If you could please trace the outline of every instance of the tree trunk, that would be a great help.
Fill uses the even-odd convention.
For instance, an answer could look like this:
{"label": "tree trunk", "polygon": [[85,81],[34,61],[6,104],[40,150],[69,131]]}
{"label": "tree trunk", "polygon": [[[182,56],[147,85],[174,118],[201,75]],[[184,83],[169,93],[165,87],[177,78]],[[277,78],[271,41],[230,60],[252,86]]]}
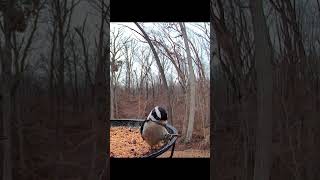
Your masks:
{"label": "tree trunk", "polygon": [[251,10],[253,28],[254,36],[256,69],[257,75],[257,100],[258,116],[256,134],[255,164],[254,167],[254,180],[270,180],[270,172],[272,160],[272,156],[271,152],[272,148],[272,96],[273,82],[272,75],[273,77],[272,68],[272,50],[266,19],[264,15],[263,4],[262,0],[250,0],[250,12]]}
{"label": "tree trunk", "polygon": [[110,86],[110,99],[111,97],[110,104],[110,115],[111,119],[114,119],[115,101],[114,103],[115,98],[114,85],[113,79],[115,75],[114,76],[114,72],[112,72],[112,77],[109,79],[111,79],[110,84],[111,88]]}
{"label": "tree trunk", "polygon": [[3,88],[2,92],[2,96],[3,116],[3,124],[4,129],[3,134],[6,139],[4,142],[4,156],[3,161],[4,159],[3,175],[3,179],[10,180],[12,179],[12,141],[11,130],[12,126],[11,121],[11,98],[10,93],[7,88]]}
{"label": "tree trunk", "polygon": [[77,62],[77,57],[74,51],[73,65],[74,71],[74,76],[75,86],[74,84],[75,90],[75,112],[79,112],[79,94],[78,79],[77,63],[76,60]]}
{"label": "tree trunk", "polygon": [[49,91],[50,101],[49,106],[50,118],[50,122],[52,122],[55,118],[55,110],[54,87],[54,64],[56,44],[56,38],[57,28],[55,24],[54,22],[53,27],[54,28],[53,33],[51,37],[52,38],[51,41],[50,59],[49,74]]}
{"label": "tree trunk", "polygon": [[146,96],[145,96],[147,100],[148,98],[149,94],[148,90],[149,92],[149,88],[148,84],[149,86],[148,81],[147,79],[145,83],[146,89]]}
{"label": "tree trunk", "polygon": [[115,86],[114,91],[114,95],[115,99],[114,97],[114,103],[113,101],[114,105],[115,113],[115,117],[119,117],[118,114],[119,114],[118,103],[118,96],[117,89]]}
{"label": "tree trunk", "polygon": [[188,109],[190,102],[190,97],[189,95],[190,89],[191,88],[187,87],[186,91],[183,96],[185,101],[185,110],[183,118],[182,136],[183,138],[181,139],[185,139],[186,137],[188,125]]}
{"label": "tree trunk", "polygon": [[[83,26],[83,28],[81,32],[79,29],[75,28],[75,30],[79,37],[80,37],[82,49],[83,50],[84,62],[85,69],[85,73],[86,89],[89,85],[89,89],[91,93],[92,98],[90,100],[92,105],[94,101],[94,96],[93,98],[94,93],[92,79],[90,72],[89,64],[89,60],[88,47],[87,47],[84,35],[85,20],[82,26]],[[86,92],[87,94],[87,91]]]}
{"label": "tree trunk", "polygon": [[[210,154],[210,171],[213,173],[210,173],[210,180],[222,179],[223,178],[225,174],[221,172],[220,168],[223,163],[224,159],[227,158],[228,153],[224,153],[223,136],[224,136],[221,132],[217,131],[221,128],[223,123],[220,121],[224,121],[222,119],[218,117],[218,114],[216,108],[218,104],[218,101],[216,101],[216,95],[215,91],[217,90],[217,86],[211,86],[211,88],[212,94],[210,91],[210,127],[210,140],[214,143],[210,143],[210,148],[213,152],[213,154]],[[214,66],[214,53],[217,49],[217,45],[213,40],[214,36],[215,38],[215,33],[214,24],[211,18],[210,27],[210,85],[215,85],[213,84],[217,81],[213,78],[214,76],[213,68]],[[211,13],[213,13],[214,5],[212,0],[210,2],[210,9]],[[225,166],[222,167],[223,169]]]}
{"label": "tree trunk", "polygon": [[[98,3],[100,7],[100,12],[101,16],[98,40],[97,54],[98,62],[96,66],[95,81],[94,85],[95,93],[95,112],[96,116],[93,120],[93,126],[95,133],[95,140],[93,141],[92,158],[92,163],[89,176],[89,179],[96,179],[98,180],[103,178],[105,179],[109,178],[110,172],[110,164],[109,160],[110,152],[109,145],[108,147],[107,143],[110,139],[109,133],[110,125],[110,59],[110,48],[108,44],[105,44],[105,42],[109,42],[109,25],[105,22],[109,22],[110,14],[109,10],[110,4],[110,0],[100,0],[96,3]],[[103,38],[107,35],[107,39]]]}
{"label": "tree trunk", "polygon": [[24,122],[22,118],[23,117],[22,110],[23,106],[18,100],[19,100],[19,96],[17,100],[17,98],[18,94],[14,95],[16,96],[13,96],[15,102],[14,102],[16,107],[16,111],[14,112],[12,112],[16,114],[16,121],[18,125],[17,128],[18,143],[19,159],[19,169],[20,167],[22,171],[26,170],[25,158],[24,151],[24,136],[23,129],[24,131],[23,122]]}
{"label": "tree trunk", "polygon": [[9,27],[10,25],[9,12],[10,14],[14,4],[14,1],[9,1],[6,9],[3,13],[4,25],[3,23],[4,28],[4,32],[5,42],[3,50],[3,54],[1,63],[2,69],[1,78],[1,94],[0,94],[2,101],[2,109],[3,131],[3,136],[6,137],[3,144],[3,171],[2,175],[3,175],[2,179],[7,180],[12,180],[12,151],[12,140],[11,131],[12,127],[11,108],[12,99],[11,98],[12,74],[12,49],[10,41],[12,33]]}
{"label": "tree trunk", "polygon": [[53,16],[55,17],[55,23],[57,23],[58,48],[58,58],[59,56],[58,65],[58,80],[57,84],[58,88],[57,97],[57,117],[55,123],[56,128],[55,135],[56,152],[55,163],[55,179],[57,180],[61,179],[62,174],[61,173],[61,168],[59,168],[59,163],[63,158],[63,148],[64,144],[63,140],[64,134],[63,129],[64,119],[63,121],[64,111],[64,82],[65,78],[64,74],[65,70],[64,65],[64,57],[65,53],[64,44],[65,38],[63,16],[64,7],[64,5],[62,8],[60,0],[53,2],[53,6],[55,13]]}
{"label": "tree trunk", "polygon": [[189,98],[190,96],[189,106],[188,110],[189,110],[188,122],[188,126],[186,136],[185,142],[187,143],[191,141],[193,131],[195,114],[195,100],[196,102],[195,95],[196,87],[194,70],[193,67],[192,63],[192,59],[190,50],[188,42],[188,38],[186,30],[185,24],[180,22],[179,24],[181,29],[184,42],[186,48],[188,64],[189,76],[189,81],[190,93]]}

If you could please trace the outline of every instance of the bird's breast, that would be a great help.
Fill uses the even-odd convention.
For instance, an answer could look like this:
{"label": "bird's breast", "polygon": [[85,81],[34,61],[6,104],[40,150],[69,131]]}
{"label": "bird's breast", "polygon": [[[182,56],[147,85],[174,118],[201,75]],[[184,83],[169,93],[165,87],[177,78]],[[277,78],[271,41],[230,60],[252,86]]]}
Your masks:
{"label": "bird's breast", "polygon": [[167,132],[166,128],[154,122],[150,121],[145,124],[142,134],[142,136],[148,144],[152,146],[153,145],[158,144],[164,137]]}

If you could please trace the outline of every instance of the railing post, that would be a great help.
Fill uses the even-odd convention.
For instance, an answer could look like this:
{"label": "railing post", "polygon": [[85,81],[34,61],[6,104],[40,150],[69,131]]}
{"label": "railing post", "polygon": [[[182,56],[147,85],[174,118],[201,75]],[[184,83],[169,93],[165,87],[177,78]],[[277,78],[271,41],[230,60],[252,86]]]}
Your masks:
{"label": "railing post", "polygon": [[174,141],[172,148],[170,158],[174,157],[173,156],[175,146],[175,142]]}

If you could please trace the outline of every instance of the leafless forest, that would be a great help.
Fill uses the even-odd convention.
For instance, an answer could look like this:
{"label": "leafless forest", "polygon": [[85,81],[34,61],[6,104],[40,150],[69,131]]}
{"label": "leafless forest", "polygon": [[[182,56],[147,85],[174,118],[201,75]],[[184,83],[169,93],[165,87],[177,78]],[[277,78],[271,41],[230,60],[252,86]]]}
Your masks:
{"label": "leafless forest", "polygon": [[[168,109],[171,122],[183,136],[178,144],[188,147],[207,148],[210,138],[212,151],[211,158],[211,178],[216,179],[266,180],[273,179],[315,180],[320,179],[319,129],[320,93],[319,87],[320,79],[320,0],[211,0],[210,32],[207,25],[202,24],[191,27],[189,23],[163,23],[148,27],[147,23],[137,23],[127,27],[109,28],[110,1],[103,0],[0,0],[0,177],[5,180],[22,179],[101,179],[109,176],[108,160],[109,124],[108,118],[143,118],[154,105],[162,105]],[[126,36],[124,31],[130,31],[133,35]],[[212,85],[209,99],[209,80]],[[205,57],[210,53],[210,61]],[[209,126],[212,131],[209,138]],[[208,61],[211,67],[208,71]],[[203,37],[200,32],[205,32]],[[206,44],[210,41],[210,47]]]}
{"label": "leafless forest", "polygon": [[0,82],[0,126],[1,148],[0,179],[10,180],[17,179],[54,179],[58,180],[67,179],[100,179],[109,175],[106,160],[108,138],[107,130],[109,121],[105,121],[110,115],[108,110],[110,89],[108,72],[110,68],[109,57],[109,19],[110,1],[103,0],[0,0]]}
{"label": "leafless forest", "polygon": [[158,105],[165,107],[168,112],[169,123],[173,125],[179,132],[182,136],[179,140],[176,150],[183,150],[191,148],[205,150],[209,153],[210,135],[209,112],[209,88],[209,60],[210,50],[209,46],[210,34],[210,28],[209,23],[111,23],[110,33],[111,81],[111,119],[145,119],[151,109]]}
{"label": "leafless forest", "polygon": [[212,179],[243,179],[247,180],[292,179],[298,180],[302,179],[313,180],[320,178],[319,164],[320,160],[319,151],[319,112],[320,98],[319,94],[320,72],[320,4],[318,0],[211,0],[211,7],[211,78],[213,86],[212,103],[212,112],[213,117],[212,130],[213,152],[211,161]]}

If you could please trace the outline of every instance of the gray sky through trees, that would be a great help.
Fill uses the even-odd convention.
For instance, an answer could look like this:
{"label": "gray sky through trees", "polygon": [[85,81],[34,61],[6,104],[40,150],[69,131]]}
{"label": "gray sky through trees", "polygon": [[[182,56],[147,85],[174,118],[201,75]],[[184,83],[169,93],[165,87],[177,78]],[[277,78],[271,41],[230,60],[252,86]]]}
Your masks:
{"label": "gray sky through trees", "polygon": [[[110,25],[110,37],[111,47],[114,37],[113,32],[115,35],[118,31],[122,31],[122,40],[130,38],[129,39],[135,43],[136,50],[133,54],[133,69],[140,73],[141,63],[139,59],[142,57],[141,52],[144,50],[149,51],[151,50],[149,46],[142,37],[137,32],[141,33],[140,31],[134,23],[118,22],[112,22]],[[185,23],[186,25],[188,35],[191,41],[199,52],[200,59],[202,64],[203,64],[206,77],[209,77],[209,55],[210,51],[209,46],[210,28],[208,22],[203,22],[199,23]],[[168,33],[173,42],[179,44],[179,46],[184,47],[183,40],[179,35],[177,31],[170,28],[164,28],[170,23],[140,23],[144,29],[153,40],[154,36],[157,40],[163,40],[165,44],[170,46],[169,38],[165,34],[163,31],[164,30]],[[161,60],[165,67],[165,71],[167,78],[171,79],[171,75],[177,84],[177,74],[172,64],[169,59],[159,53]],[[159,75],[158,70],[155,62],[154,61],[152,53],[150,53],[149,57],[152,62],[151,69],[154,75]],[[121,51],[118,60],[124,61],[125,57],[123,49]],[[125,72],[121,72],[120,77],[120,82],[125,81]],[[186,54],[185,49],[181,51],[183,59],[186,59]],[[196,58],[194,52],[191,52],[192,58]],[[178,26],[179,28],[178,23],[172,23]],[[194,67],[197,67],[194,62]],[[122,42],[116,42],[117,44]],[[197,69],[193,70],[197,72]]]}

